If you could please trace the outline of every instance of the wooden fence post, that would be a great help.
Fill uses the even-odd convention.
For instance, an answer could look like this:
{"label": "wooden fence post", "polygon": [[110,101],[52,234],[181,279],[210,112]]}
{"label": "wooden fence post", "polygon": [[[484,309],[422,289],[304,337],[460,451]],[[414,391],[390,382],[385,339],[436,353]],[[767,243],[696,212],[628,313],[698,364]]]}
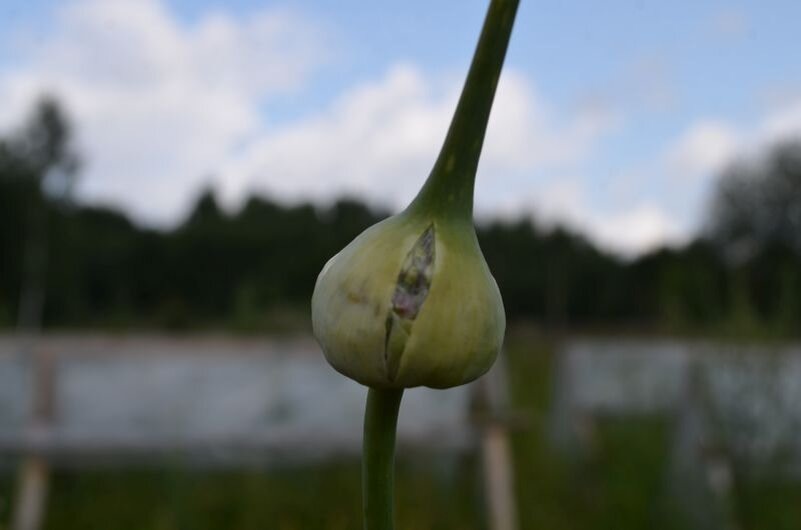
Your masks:
{"label": "wooden fence post", "polygon": [[[20,468],[16,490],[17,494],[11,530],[40,530],[45,516],[49,485],[49,463],[44,455],[33,453],[25,456]],[[47,434],[51,427],[55,411],[54,395],[55,391],[55,362],[51,352],[37,348],[28,352],[33,358],[34,373],[33,380],[33,407],[29,435],[33,438]]]}
{"label": "wooden fence post", "polygon": [[479,425],[485,492],[490,530],[518,530],[517,506],[515,493],[514,468],[509,439],[508,416],[509,409],[505,354],[503,351],[491,371],[478,382],[476,389],[476,408],[480,414]]}

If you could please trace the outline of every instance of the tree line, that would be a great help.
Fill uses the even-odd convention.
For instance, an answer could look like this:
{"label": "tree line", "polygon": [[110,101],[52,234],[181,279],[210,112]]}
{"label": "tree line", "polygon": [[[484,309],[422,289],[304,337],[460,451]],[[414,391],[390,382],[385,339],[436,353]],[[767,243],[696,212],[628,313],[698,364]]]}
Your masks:
{"label": "tree line", "polygon": [[[69,124],[55,101],[45,99],[22,127],[0,139],[0,327],[11,328],[38,319],[48,328],[183,329],[208,328],[254,330],[306,327],[309,301],[316,276],[326,261],[364,229],[389,214],[347,197],[324,207],[311,204],[285,205],[266,197],[252,196],[235,214],[222,210],[211,191],[202,192],[187,218],[172,230],[141,228],[118,210],[72,203],[70,192],[81,163],[72,146]],[[689,333],[738,332],[801,335],[801,142],[788,142],[765,153],[760,159],[736,162],[719,176],[705,228],[690,244],[678,249],[663,248],[628,261],[599,249],[581,235],[564,228],[543,228],[527,216],[514,221],[493,221],[478,226],[480,244],[501,290],[509,320],[530,319],[552,329],[626,329]]]}

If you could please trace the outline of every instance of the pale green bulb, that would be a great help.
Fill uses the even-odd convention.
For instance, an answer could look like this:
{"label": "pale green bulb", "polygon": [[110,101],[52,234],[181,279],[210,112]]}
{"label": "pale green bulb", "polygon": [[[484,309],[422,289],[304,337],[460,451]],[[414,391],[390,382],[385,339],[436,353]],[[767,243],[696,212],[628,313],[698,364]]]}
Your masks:
{"label": "pale green bulb", "polygon": [[501,347],[505,329],[505,316],[500,293],[480,250],[472,225],[456,220],[407,211],[383,221],[366,230],[327,263],[318,277],[312,300],[312,317],[314,333],[329,363],[341,373],[368,386],[382,388],[405,388],[419,386],[445,388],[463,384],[479,377],[491,367]]}

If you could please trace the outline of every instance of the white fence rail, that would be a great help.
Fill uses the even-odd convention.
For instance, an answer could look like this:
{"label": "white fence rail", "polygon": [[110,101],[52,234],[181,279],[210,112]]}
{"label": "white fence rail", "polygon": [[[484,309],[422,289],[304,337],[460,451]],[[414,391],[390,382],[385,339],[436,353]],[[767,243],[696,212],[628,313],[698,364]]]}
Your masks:
{"label": "white fence rail", "polygon": [[[48,424],[31,420],[37,355],[22,355],[15,339],[0,339],[0,452],[42,452],[62,457],[118,454],[147,455],[183,450],[226,460],[259,458],[264,460],[307,459],[338,453],[359,453],[366,389],[333,371],[310,339],[288,341],[163,338],[109,338],[47,337],[34,346],[52,357],[52,413]],[[459,388],[444,392],[419,388],[406,394],[399,422],[399,444],[447,449],[466,449],[475,445],[469,419],[470,389]]]}

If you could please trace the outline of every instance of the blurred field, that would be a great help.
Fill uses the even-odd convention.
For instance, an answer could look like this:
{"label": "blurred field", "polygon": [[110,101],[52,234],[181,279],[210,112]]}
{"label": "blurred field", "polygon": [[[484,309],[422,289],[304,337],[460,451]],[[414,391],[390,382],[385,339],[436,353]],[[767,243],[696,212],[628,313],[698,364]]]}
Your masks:
{"label": "blurred field", "polygon": [[[554,444],[547,422],[554,398],[555,343],[531,332],[517,331],[508,343],[508,371],[513,413],[511,440],[521,529],[648,529],[673,530],[699,528],[699,519],[674,486],[671,476],[672,417],[663,414],[626,417],[596,417],[581,451],[569,451]],[[100,529],[138,530],[287,529],[324,530],[360,528],[360,492],[359,461],[353,456],[317,463],[228,470],[200,469],[176,461],[163,467],[61,467],[54,474],[46,525],[51,530]],[[487,529],[480,461],[477,453],[428,452],[419,449],[401,452],[398,464],[398,527],[404,529]],[[705,500],[706,520],[746,530],[788,530],[801,528],[801,482],[769,469],[755,470],[737,465],[727,495]],[[14,468],[4,465],[0,487],[0,528],[7,529]]]}
{"label": "blurred field", "polygon": [[[515,404],[532,417],[531,428],[513,435],[521,524],[521,529],[632,529],[677,530],[699,527],[688,515],[689,507],[680,505],[670,486],[669,465],[669,435],[671,418],[655,416],[637,418],[599,420],[593,435],[591,451],[578,459],[570,459],[548,442],[545,420],[553,393],[553,353],[548,344],[531,337],[518,336],[511,338],[510,359],[511,390]],[[731,512],[721,516],[745,530],[801,528],[801,482],[775,477],[769,471],[754,477],[744,473],[734,477],[732,505],[724,508]]]}
{"label": "blurred field", "polygon": [[510,389],[515,404],[531,418],[530,428],[514,434],[512,439],[515,457],[521,528],[571,529],[576,528],[618,529],[629,528],[677,529],[682,527],[668,518],[665,491],[666,432],[664,422],[658,418],[605,423],[598,433],[597,444],[592,454],[579,461],[570,461],[547,441],[546,418],[553,390],[553,352],[547,345],[522,337],[515,337],[510,346]]}

